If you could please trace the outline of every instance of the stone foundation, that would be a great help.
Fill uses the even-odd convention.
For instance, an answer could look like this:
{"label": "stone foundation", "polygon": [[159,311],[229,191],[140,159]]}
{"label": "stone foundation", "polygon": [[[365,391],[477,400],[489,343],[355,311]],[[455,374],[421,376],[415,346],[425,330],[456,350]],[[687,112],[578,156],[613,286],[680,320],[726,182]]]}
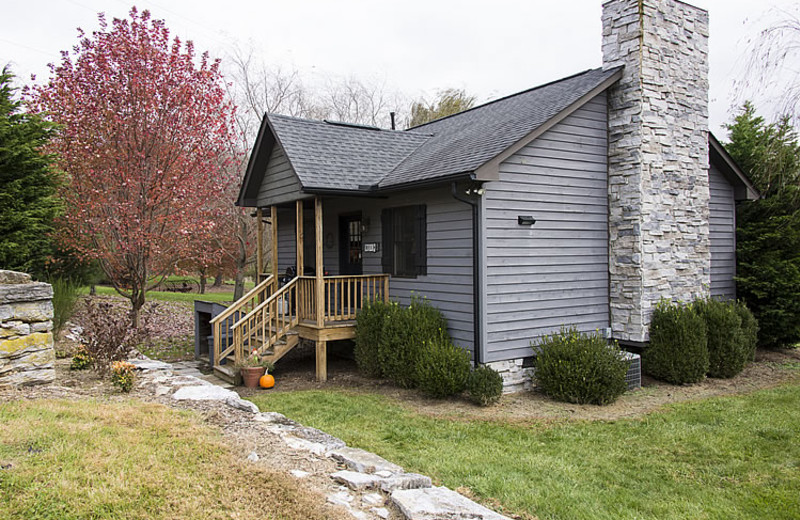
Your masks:
{"label": "stone foundation", "polygon": [[510,360],[486,363],[486,365],[499,373],[503,379],[503,393],[505,394],[531,390],[533,387],[533,380],[534,368],[530,367],[523,367],[523,359]]}
{"label": "stone foundation", "polygon": [[53,293],[51,285],[39,282],[32,282],[29,274],[0,270],[0,387],[13,387],[49,383],[55,379],[54,362],[55,358],[52,327],[53,310],[52,299]]}
{"label": "stone foundation", "polygon": [[[487,363],[485,364],[499,373],[503,379],[503,393],[507,394],[530,390],[534,388],[534,378],[535,368],[531,367],[523,367],[524,359],[516,359],[512,360]],[[636,389],[641,387],[641,359],[639,355],[625,351],[625,358],[631,362],[626,377],[626,382],[628,390]]]}

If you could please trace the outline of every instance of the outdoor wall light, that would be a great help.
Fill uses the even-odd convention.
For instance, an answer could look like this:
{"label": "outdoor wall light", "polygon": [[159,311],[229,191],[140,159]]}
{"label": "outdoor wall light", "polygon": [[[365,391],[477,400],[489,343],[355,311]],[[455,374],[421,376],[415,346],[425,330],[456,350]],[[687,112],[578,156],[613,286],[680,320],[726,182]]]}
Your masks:
{"label": "outdoor wall light", "polygon": [[533,225],[537,222],[533,216],[525,215],[519,215],[518,218],[518,224],[521,225]]}

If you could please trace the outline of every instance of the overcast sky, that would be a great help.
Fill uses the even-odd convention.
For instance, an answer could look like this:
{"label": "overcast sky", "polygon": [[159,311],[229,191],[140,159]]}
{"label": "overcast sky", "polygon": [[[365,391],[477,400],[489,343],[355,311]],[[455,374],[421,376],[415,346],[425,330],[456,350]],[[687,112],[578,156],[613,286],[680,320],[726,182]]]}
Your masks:
{"label": "overcast sky", "polygon": [[[252,47],[268,62],[298,69],[309,80],[335,76],[354,76],[366,81],[379,81],[412,97],[450,87],[465,88],[482,102],[601,65],[601,0],[456,1],[422,0],[383,1],[367,0],[289,0],[277,1],[207,0],[140,0],[135,5],[164,20],[175,35],[195,41],[196,48],[224,58],[234,44]],[[70,49],[77,41],[77,26],[89,32],[98,27],[96,13],[105,12],[109,18],[125,16],[133,3],[122,0],[5,0],[0,11],[3,21],[0,36],[0,64],[10,63],[21,84],[35,73],[41,81],[49,75],[47,63],[59,61],[59,51]],[[748,57],[748,41],[783,11],[798,12],[799,0],[696,0],[692,3],[709,10],[711,19],[710,68],[710,128],[720,137],[725,137],[719,125],[730,119],[731,107],[742,99],[734,98],[733,80],[743,73],[742,62]],[[746,92],[744,96],[758,99],[757,92]],[[770,104],[762,101],[761,108],[768,113]]]}

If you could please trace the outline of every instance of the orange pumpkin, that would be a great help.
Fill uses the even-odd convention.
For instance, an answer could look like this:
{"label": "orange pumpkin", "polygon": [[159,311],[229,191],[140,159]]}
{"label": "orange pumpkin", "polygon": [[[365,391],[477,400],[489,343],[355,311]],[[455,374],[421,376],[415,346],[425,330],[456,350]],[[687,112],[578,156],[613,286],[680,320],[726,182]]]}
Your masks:
{"label": "orange pumpkin", "polygon": [[265,374],[259,379],[259,383],[262,388],[270,388],[274,387],[275,383],[275,381],[274,377],[270,374]]}

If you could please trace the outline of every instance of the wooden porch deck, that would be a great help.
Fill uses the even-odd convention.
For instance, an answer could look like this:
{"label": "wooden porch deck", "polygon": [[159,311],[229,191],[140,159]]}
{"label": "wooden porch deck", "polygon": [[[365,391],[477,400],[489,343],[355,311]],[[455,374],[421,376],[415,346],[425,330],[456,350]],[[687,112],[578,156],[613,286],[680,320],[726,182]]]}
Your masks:
{"label": "wooden porch deck", "polygon": [[[227,379],[234,379],[236,372],[229,364],[239,365],[254,351],[275,363],[303,339],[314,341],[316,345],[316,378],[321,381],[327,380],[327,342],[355,338],[355,316],[369,302],[389,300],[389,276],[385,274],[324,276],[322,218],[322,200],[318,197],[314,200],[315,226],[315,276],[303,276],[303,201],[296,202],[296,256],[297,276],[282,286],[278,287],[279,273],[276,258],[271,261],[271,273],[264,273],[263,233],[264,225],[262,210],[257,208],[257,264],[260,282],[254,288],[212,320],[214,343],[213,365],[216,372]],[[272,206],[270,220],[273,258],[278,249],[277,208]]]}

